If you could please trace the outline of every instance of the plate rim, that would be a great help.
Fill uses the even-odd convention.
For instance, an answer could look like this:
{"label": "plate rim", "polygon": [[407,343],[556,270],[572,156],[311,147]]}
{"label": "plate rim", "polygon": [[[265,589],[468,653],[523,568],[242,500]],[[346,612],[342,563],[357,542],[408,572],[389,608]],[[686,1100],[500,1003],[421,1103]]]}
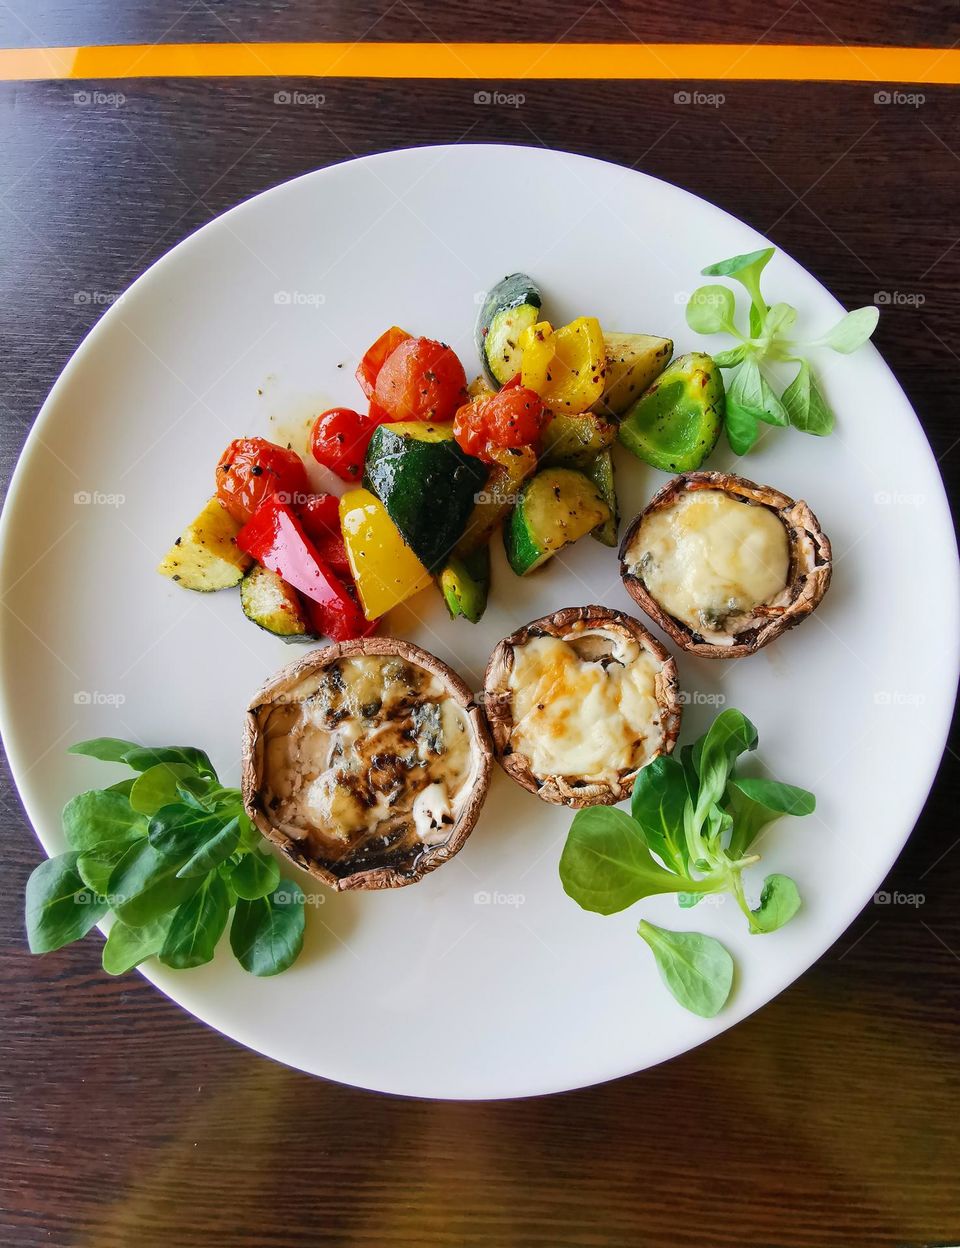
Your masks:
{"label": "plate rim", "polygon": [[[521,1091],[439,1093],[407,1092],[319,1072],[288,1058],[269,1053],[210,1020],[168,990],[170,972],[161,967],[140,965],[137,970],[175,1005],[227,1039],[285,1066],[347,1086],[425,1100],[505,1100],[560,1093],[597,1085],[647,1070],[673,1059],[730,1030],[775,999],[811,969],[850,926],[869,903],[868,893],[862,904],[836,922],[824,925],[829,939],[812,942],[813,956],[804,955],[805,966],[772,993],[740,1013],[732,1006],[730,1019],[710,1019],[713,1031],[692,1044],[685,1039],[659,1057],[638,1066],[630,1062],[599,1074],[591,1071],[561,1084],[553,1081]],[[124,291],[124,295],[148,283],[154,271],[176,253],[187,252],[205,234],[258,201],[303,181],[324,179],[342,168],[368,164],[402,162],[412,153],[446,155],[453,151],[516,152],[551,163],[600,165],[665,187],[722,215],[766,245],[816,285],[841,313],[846,310],[820,279],[783,248],[767,239],[755,227],[708,199],[667,180],[618,162],[558,149],[494,142],[441,144],[386,149],[309,170],[250,195],[202,224],[153,261]],[[883,872],[872,882],[874,891],[891,870],[912,833],[931,792],[947,748],[960,672],[960,565],[947,492],[932,446],[909,398],[884,356],[870,343],[875,369],[879,364],[901,398],[922,438],[921,452],[939,487],[935,501],[939,513],[935,528],[943,530],[945,549],[952,549],[952,560],[940,575],[951,582],[944,590],[952,613],[953,653],[944,656],[943,666],[953,673],[952,696],[945,698],[935,726],[930,729],[931,739],[941,743],[935,755],[931,751],[925,772],[914,779],[910,823],[883,854]],[[7,597],[11,558],[11,535],[33,461],[43,445],[43,436],[63,393],[68,391],[73,374],[121,314],[117,301],[95,322],[70,355],[41,406],[17,458],[0,515],[0,601]],[[21,787],[20,771],[33,765],[20,757],[14,724],[16,710],[9,698],[6,679],[8,646],[0,646],[0,734],[9,762],[12,781],[42,851],[49,854],[37,804]],[[953,545],[945,537],[953,532]]]}

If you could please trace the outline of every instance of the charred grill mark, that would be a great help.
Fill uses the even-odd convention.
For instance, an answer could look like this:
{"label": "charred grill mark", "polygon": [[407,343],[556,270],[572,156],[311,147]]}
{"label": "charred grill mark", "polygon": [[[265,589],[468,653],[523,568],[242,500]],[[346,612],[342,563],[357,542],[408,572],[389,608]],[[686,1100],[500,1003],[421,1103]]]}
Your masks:
{"label": "charred grill mark", "polygon": [[[298,865],[337,888],[380,888],[412,883],[456,853],[472,828],[489,779],[490,757],[485,725],[463,680],[432,656],[405,642],[373,637],[361,643],[341,643],[289,667],[285,680],[273,679],[251,703],[244,746],[244,802],[257,827]],[[412,808],[415,799],[435,780],[460,787],[467,780],[473,788],[459,814],[434,816],[430,826],[446,828],[444,835],[423,841]],[[299,781],[270,794],[264,778],[269,748],[277,749],[277,738],[298,734]],[[453,741],[444,741],[442,712],[449,697],[467,717]],[[300,800],[319,804],[317,815],[293,809]],[[471,745],[467,760],[460,758],[460,733],[466,733]],[[301,800],[301,791],[324,777],[324,784]],[[269,707],[277,721],[268,728],[262,712]],[[435,762],[435,755],[450,753],[451,765]]]}
{"label": "charred grill mark", "polygon": [[372,791],[388,795],[397,794],[403,789],[409,768],[406,760],[393,753],[378,753],[372,757],[371,764],[366,777],[368,786]]}

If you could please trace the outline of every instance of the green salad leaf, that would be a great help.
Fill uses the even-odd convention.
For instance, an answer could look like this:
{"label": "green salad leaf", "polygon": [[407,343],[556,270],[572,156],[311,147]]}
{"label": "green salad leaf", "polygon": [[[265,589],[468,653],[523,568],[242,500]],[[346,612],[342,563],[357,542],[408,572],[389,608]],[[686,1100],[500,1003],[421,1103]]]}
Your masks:
{"label": "green salad leaf", "polygon": [[136,811],[151,817],[162,807],[179,799],[181,787],[188,777],[196,774],[193,768],[187,763],[157,763],[140,774],[134,782],[129,794],[129,805]]}
{"label": "green salad leaf", "polygon": [[735,298],[729,287],[718,285],[707,285],[699,288],[691,297],[687,311],[687,320],[690,327],[702,333],[734,332]]}
{"label": "green salad leaf", "polygon": [[650,853],[634,819],[617,808],[588,807],[577,812],[572,823],[560,861],[560,875],[565,889],[584,909],[603,914],[611,914],[625,909],[644,897],[667,892],[676,892],[685,886],[684,877],[659,866]]}
{"label": "green salad leaf", "polygon": [[63,829],[70,851],[41,863],[29,877],[26,892],[26,925],[31,951],[48,953],[84,936],[101,919],[112,913],[113,921],[103,949],[103,967],[109,974],[123,974],[153,955],[175,970],[209,963],[229,924],[231,945],[244,968],[257,975],[275,975],[293,963],[302,947],[305,899],[298,885],[282,878],[278,864],[263,848],[264,842],[244,810],[240,791],[221,785],[207,753],[191,746],[149,747],[107,736],[76,744],[70,752],[107,762],[125,764],[136,774],[105,789],[80,793],[63,808]]}
{"label": "green salad leaf", "polygon": [[[819,338],[804,341],[793,336],[799,313],[792,305],[782,302],[768,305],[761,289],[761,274],[775,252],[769,247],[712,264],[702,269],[703,276],[732,278],[743,286],[750,298],[747,334],[737,328],[735,295],[729,288],[716,283],[699,287],[691,295],[686,308],[687,324],[696,332],[707,334],[725,333],[738,340],[737,344],[712,356],[720,368],[736,370],[727,381],[724,422],[728,442],[737,455],[746,455],[758,440],[760,423],[783,427],[789,425],[808,434],[823,436],[832,432],[835,417],[821,391],[805,353],[812,348],[825,348],[847,355],[867,343],[878,323],[879,309],[870,305],[850,312]],[[768,370],[779,361],[798,365],[796,374],[787,386],[779,390]]]}
{"label": "green salad leaf", "polygon": [[827,405],[819,390],[809,365],[806,360],[801,360],[799,369],[794,379],[783,392],[782,399],[791,425],[801,431],[816,436],[826,436],[832,432],[835,421],[833,413]]}
{"label": "green salad leaf", "polygon": [[631,816],[639,827],[649,850],[658,856],[668,869],[682,875],[689,864],[688,846],[682,831],[684,811],[688,798],[687,782],[682,764],[671,756],[659,755],[638,773],[632,793]]}
{"label": "green salad leaf", "polygon": [[102,737],[76,743],[68,748],[67,753],[82,755],[109,762],[123,762],[126,753],[141,748],[135,743],[111,737]]}
{"label": "green salad leaf", "polygon": [[29,877],[26,890],[26,924],[30,952],[39,953],[52,951],[83,937],[108,910],[107,903],[96,897],[82,878],[77,868],[78,852],[71,851],[42,862]]}
{"label": "green salad leaf", "polygon": [[694,932],[673,932],[642,919],[637,932],[652,950],[662,980],[675,999],[686,1009],[705,1018],[713,1018],[727,1002],[732,987],[734,972],[733,958],[723,945],[715,938]]}
{"label": "green salad leaf", "polygon": [[747,777],[733,777],[729,783],[747,797],[779,813],[795,815],[805,815],[813,813],[816,807],[816,798],[812,793],[799,787],[768,779]]}
{"label": "green salad leaf", "polygon": [[77,862],[77,868],[81,877],[91,890],[99,894],[105,894],[109,891],[110,881],[117,866],[124,857],[136,839],[136,833],[129,837],[105,840],[80,853]]}
{"label": "green salad leaf", "polygon": [[840,353],[849,354],[861,347],[872,335],[877,326],[879,318],[879,309],[874,306],[861,308],[846,314],[821,340],[822,344]]}
{"label": "green salad leaf", "polygon": [[244,855],[231,871],[229,877],[232,888],[238,897],[245,900],[256,900],[274,891],[280,883],[280,872],[278,864],[272,856],[255,850]]}
{"label": "green salad leaf", "polygon": [[759,740],[756,728],[738,709],[730,708],[719,713],[693,753],[699,779],[695,816],[702,823],[710,806],[718,802],[723,795],[735,761],[742,754],[756,749]]}
{"label": "green salad leaf", "polygon": [[783,926],[793,918],[801,907],[801,898],[795,882],[789,877],[779,874],[773,874],[765,879],[758,907],[751,911],[752,919],[751,924],[752,930],[768,933],[774,931]]}
{"label": "green salad leaf", "polygon": [[102,967],[108,974],[121,975],[132,969],[148,958],[157,955],[163,947],[173,916],[169,913],[150,923],[132,928],[119,919],[114,921],[107,936],[102,955]]}
{"label": "green salad leaf", "polygon": [[216,872],[211,872],[202,881],[198,890],[175,911],[160,953],[160,961],[174,969],[186,969],[202,965],[212,960],[217,945],[226,927],[230,909],[230,901],[226,884]]}
{"label": "green salad leaf", "polygon": [[[788,922],[801,907],[798,886],[782,873],[766,877],[757,908],[749,908],[742,874],[760,858],[750,851],[761,830],[784,815],[803,816],[815,810],[815,796],[805,789],[773,779],[737,775],[740,760],[759,746],[758,730],[741,711],[727,707],[697,741],[681,748],[679,758],[660,756],[641,769],[634,783],[630,814],[612,807],[587,807],[574,815],[558,867],[565,892],[585,910],[611,915],[655,894],[676,893],[680,907],[690,909],[707,894],[730,893],[755,933],[771,933]],[[718,941],[694,932],[671,932],[642,921],[639,931],[654,953],[663,980],[680,1003],[708,1018],[721,1009],[729,994],[734,970],[730,956]]]}
{"label": "green salad leaf", "polygon": [[146,820],[131,807],[129,798],[118,792],[106,790],[82,793],[68,802],[62,813],[62,825],[68,845],[79,852],[90,848],[104,840],[130,835],[142,835],[146,830]]}
{"label": "green salad leaf", "polygon": [[176,854],[157,849],[148,839],[141,839],[133,844],[119,861],[110,877],[108,888],[115,913],[127,923],[135,925],[146,923],[179,906],[194,893],[202,882],[198,879],[182,879],[176,874],[188,855],[182,850]]}
{"label": "green salad leaf", "polygon": [[304,928],[304,896],[299,886],[289,881],[284,881],[268,895],[254,900],[241,899],[237,902],[230,931],[230,945],[240,964],[252,974],[263,976],[276,974],[288,968],[297,958],[302,947]]}

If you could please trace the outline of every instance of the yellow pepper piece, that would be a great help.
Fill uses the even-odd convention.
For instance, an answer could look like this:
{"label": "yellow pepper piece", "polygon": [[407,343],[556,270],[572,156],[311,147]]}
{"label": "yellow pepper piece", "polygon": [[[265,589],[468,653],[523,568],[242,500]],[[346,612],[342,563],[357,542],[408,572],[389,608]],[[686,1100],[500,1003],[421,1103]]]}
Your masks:
{"label": "yellow pepper piece", "polygon": [[522,351],[521,366],[521,379],[523,385],[539,394],[547,387],[549,368],[555,353],[553,341],[554,330],[551,324],[545,321],[526,328],[518,337],[518,345]]}
{"label": "yellow pepper piece", "polygon": [[575,414],[586,411],[603,396],[606,355],[602,331],[598,320],[593,317],[581,317],[554,331],[537,333],[550,330],[549,323],[542,323],[525,332],[530,334],[530,341],[524,345],[522,360],[522,384],[537,392],[546,405],[554,411]]}
{"label": "yellow pepper piece", "polygon": [[528,327],[521,332],[517,340],[519,348],[523,351],[537,341],[542,342],[554,333],[551,323],[547,321],[543,321]]}
{"label": "yellow pepper piece", "polygon": [[380,501],[366,489],[359,488],[342,495],[339,507],[340,521],[348,559],[366,619],[374,620],[433,582],[429,572],[406,544]]}

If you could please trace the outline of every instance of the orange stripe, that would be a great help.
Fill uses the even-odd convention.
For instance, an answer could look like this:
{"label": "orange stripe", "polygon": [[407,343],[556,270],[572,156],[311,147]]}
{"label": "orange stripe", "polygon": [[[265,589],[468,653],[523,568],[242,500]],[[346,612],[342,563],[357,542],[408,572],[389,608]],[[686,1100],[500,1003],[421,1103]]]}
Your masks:
{"label": "orange stripe", "polygon": [[894,82],[956,84],[960,81],[960,49],[829,46],[675,44],[399,43],[351,43],[173,44],[22,49],[0,49],[0,80],[234,77],[431,78],[485,80],[579,79],[762,80]]}

